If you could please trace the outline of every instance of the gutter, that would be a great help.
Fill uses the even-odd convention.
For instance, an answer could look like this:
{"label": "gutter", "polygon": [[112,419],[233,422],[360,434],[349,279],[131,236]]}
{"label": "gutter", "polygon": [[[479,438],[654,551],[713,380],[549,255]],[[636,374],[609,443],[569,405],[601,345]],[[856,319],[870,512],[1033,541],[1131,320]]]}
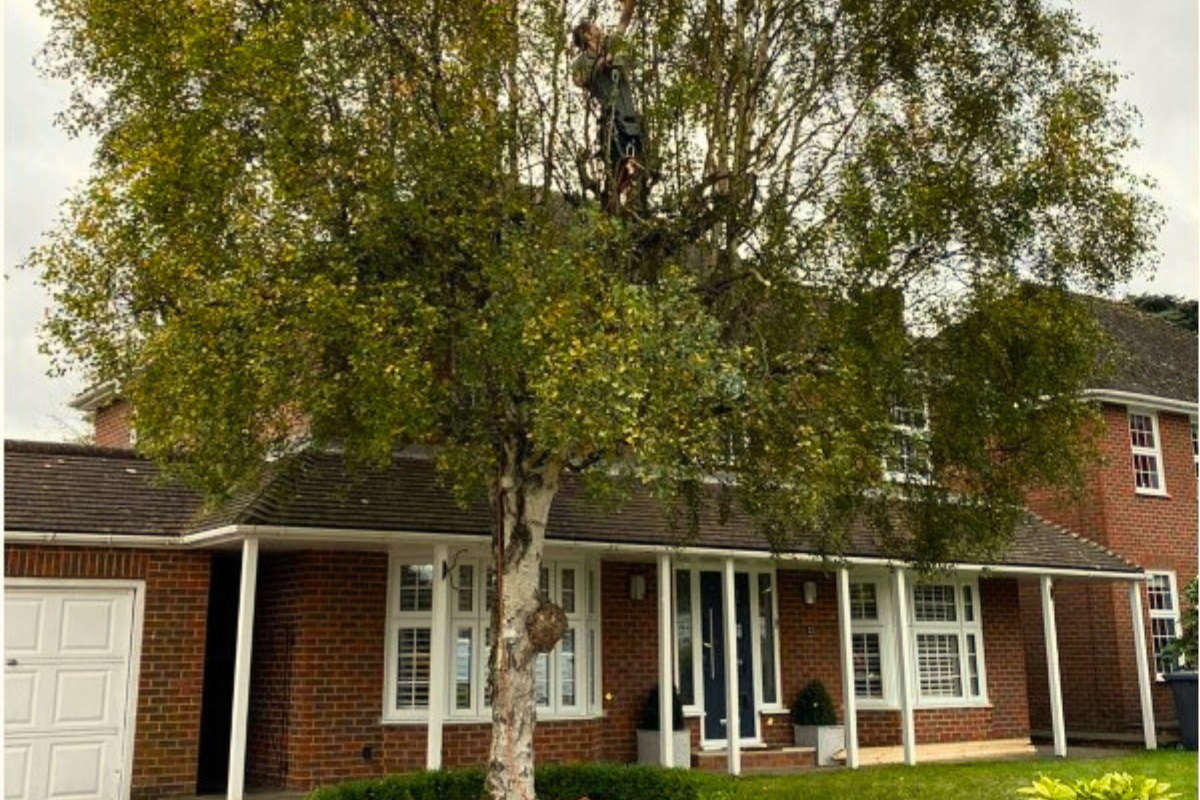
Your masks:
{"label": "gutter", "polygon": [[[6,541],[14,543],[69,545],[79,546],[185,549],[203,549],[254,539],[264,542],[308,544],[358,544],[391,545],[412,543],[478,544],[487,539],[485,535],[327,528],[303,528],[283,526],[227,525],[219,528],[176,536],[109,535],[100,534],[11,531],[5,533]],[[824,565],[846,565],[892,569],[902,564],[892,559],[866,556],[827,557],[809,553],[774,554],[765,550],[734,549],[570,540],[547,538],[546,546],[566,546],[595,553],[610,553],[618,555],[655,555],[665,553],[698,558],[732,558],[743,561],[775,561]],[[1047,575],[1064,578],[1081,578],[1120,581],[1146,581],[1145,573],[1136,567],[1124,572],[1030,565],[993,565],[978,563],[956,563],[950,566],[952,571],[994,575],[1033,576]]]}
{"label": "gutter", "polygon": [[1144,407],[1153,409],[1192,415],[1196,415],[1200,406],[1197,402],[1176,399],[1125,391],[1106,389],[1090,389],[1083,392],[1085,399],[1137,407]]}

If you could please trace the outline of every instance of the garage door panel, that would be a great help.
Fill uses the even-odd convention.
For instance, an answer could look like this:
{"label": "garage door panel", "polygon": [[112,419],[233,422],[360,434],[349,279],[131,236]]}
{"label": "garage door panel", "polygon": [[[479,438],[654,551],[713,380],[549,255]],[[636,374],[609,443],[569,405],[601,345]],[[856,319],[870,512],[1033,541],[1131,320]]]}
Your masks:
{"label": "garage door panel", "polygon": [[4,763],[4,794],[5,800],[24,800],[30,796],[31,763],[33,747],[32,743],[20,743],[11,745],[6,745]]}
{"label": "garage door panel", "polygon": [[114,598],[67,597],[62,600],[60,608],[61,619],[59,629],[58,652],[65,656],[96,655],[109,655],[125,650],[118,630],[119,626],[116,621],[118,600]]}
{"label": "garage door panel", "polygon": [[35,724],[34,715],[38,693],[39,675],[37,670],[22,670],[10,669],[5,676],[5,691],[4,714],[6,729]]}
{"label": "garage door panel", "polygon": [[8,658],[41,654],[43,646],[44,612],[45,598],[37,597],[15,597],[10,593],[5,600],[5,653]]}
{"label": "garage door panel", "polygon": [[47,800],[99,800],[104,797],[104,784],[107,772],[116,767],[111,753],[111,740],[96,739],[88,741],[55,742],[49,745],[47,755]]}
{"label": "garage door panel", "polygon": [[119,709],[114,707],[114,698],[112,687],[114,675],[119,670],[109,669],[64,669],[57,672],[53,714],[49,724],[60,725],[111,726],[116,724]]}

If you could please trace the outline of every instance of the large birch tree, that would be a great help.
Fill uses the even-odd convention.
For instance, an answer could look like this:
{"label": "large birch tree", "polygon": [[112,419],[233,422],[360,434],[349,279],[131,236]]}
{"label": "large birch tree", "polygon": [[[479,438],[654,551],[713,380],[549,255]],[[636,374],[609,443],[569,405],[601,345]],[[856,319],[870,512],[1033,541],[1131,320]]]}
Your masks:
{"label": "large birch tree", "polygon": [[[1070,292],[1106,290],[1148,265],[1159,213],[1125,163],[1134,115],[1114,102],[1115,72],[1094,57],[1095,39],[1057,2],[1015,0],[642,0],[625,41],[645,122],[648,195],[636,214],[607,213],[597,198],[606,180],[596,150],[596,109],[572,81],[569,29],[588,14],[612,26],[619,8],[553,0],[42,0],[55,28],[43,65],[75,87],[63,124],[99,137],[92,176],[66,207],[61,223],[30,259],[57,298],[45,341],[62,367],[82,367],[93,381],[114,380],[135,406],[139,448],[215,494],[247,484],[269,459],[337,445],[355,462],[384,462],[400,444],[433,445],[444,479],[461,493],[490,492],[498,590],[491,671],[494,728],[487,782],[491,798],[532,798],[535,654],[526,624],[542,605],[537,580],[549,510],[565,472],[579,472],[600,489],[641,484],[683,520],[702,502],[736,505],[781,549],[802,532],[835,556],[848,520],[870,518],[896,556],[932,563],[1002,547],[1030,484],[1070,485],[1088,452],[1089,411],[1074,399],[1096,364],[1096,333]],[[897,439],[898,407],[933,421],[929,435]]]}

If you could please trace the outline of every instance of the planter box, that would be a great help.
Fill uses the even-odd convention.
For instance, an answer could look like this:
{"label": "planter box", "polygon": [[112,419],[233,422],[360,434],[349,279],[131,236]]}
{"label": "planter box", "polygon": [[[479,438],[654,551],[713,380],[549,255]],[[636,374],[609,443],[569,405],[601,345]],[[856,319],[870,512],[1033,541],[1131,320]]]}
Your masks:
{"label": "planter box", "polygon": [[[656,731],[637,729],[638,763],[657,765],[661,765],[659,736],[660,732]],[[672,764],[673,768],[691,769],[691,754],[690,750],[691,740],[690,730],[686,729],[673,731],[672,754]]]}
{"label": "planter box", "polygon": [[844,726],[840,725],[830,726],[804,726],[794,725],[795,742],[797,746],[815,749],[815,763],[819,766],[829,766],[835,763],[834,758],[836,754],[845,749],[845,737]]}
{"label": "planter box", "polygon": [[1163,679],[1171,687],[1176,714],[1180,727],[1181,738],[1185,748],[1190,751],[1197,751],[1198,713],[1197,672],[1175,672],[1164,674]]}

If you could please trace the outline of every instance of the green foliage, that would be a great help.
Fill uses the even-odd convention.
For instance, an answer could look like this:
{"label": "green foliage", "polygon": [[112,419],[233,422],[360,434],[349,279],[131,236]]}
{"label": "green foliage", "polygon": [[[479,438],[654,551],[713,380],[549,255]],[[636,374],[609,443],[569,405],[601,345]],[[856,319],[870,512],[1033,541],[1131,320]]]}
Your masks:
{"label": "green foliage", "polygon": [[[383,462],[398,444],[435,445],[446,481],[462,496],[496,480],[505,460],[538,478],[569,469],[639,479],[694,519],[704,476],[728,476],[726,498],[753,517],[779,549],[800,533],[837,553],[853,519],[872,519],[898,555],[930,564],[1003,546],[1029,484],[1070,485],[1087,457],[1088,412],[1071,404],[1095,367],[1093,331],[1068,290],[1105,291],[1150,263],[1159,213],[1142,178],[1127,169],[1133,113],[1115,102],[1116,74],[1094,57],[1095,41],[1059,3],[998,0],[767,3],[642,0],[630,41],[656,182],[639,217],[601,213],[593,111],[568,77],[567,23],[589,12],[582,2],[465,0],[230,0],[41,0],[54,32],[43,63],[75,88],[64,124],[99,138],[94,173],[30,261],[57,299],[44,339],[59,368],[82,367],[91,381],[114,380],[135,405],[139,448],[214,495],[250,485],[269,458],[336,445],[353,461]],[[881,465],[897,452],[891,409],[896,399],[928,398],[932,431],[918,446],[917,481],[888,481]],[[890,536],[899,497],[911,537]]]}
{"label": "green foliage", "polygon": [[823,683],[817,680],[812,680],[803,687],[797,695],[791,707],[792,720],[795,725],[806,726],[828,726],[837,724],[836,708],[831,696]]}
{"label": "green foliage", "polygon": [[[659,696],[660,688],[656,685],[648,695],[644,705],[638,726],[638,730],[656,731],[660,730]],[[672,730],[679,731],[686,729],[681,697],[676,688],[672,687]]]}
{"label": "green foliage", "polygon": [[[732,783],[725,777],[651,766],[592,763],[594,764],[545,765],[537,768],[535,781],[537,797],[541,800],[643,800],[648,797],[660,800],[714,800],[732,796]],[[482,795],[484,784],[482,771],[460,770],[416,773],[390,776],[379,780],[356,781],[323,788],[310,795],[310,800],[478,800]]]}
{"label": "green foliage", "polygon": [[1168,800],[1181,797],[1179,793],[1170,791],[1170,784],[1160,782],[1156,779],[1142,776],[1135,777],[1125,773],[1109,773],[1098,778],[1077,780],[1070,783],[1046,776],[1041,777],[1030,786],[1018,790],[1019,795],[1040,800]]}
{"label": "green foliage", "polygon": [[1187,299],[1173,295],[1142,294],[1126,296],[1126,301],[1140,309],[1184,330],[1196,333],[1198,329],[1198,302],[1194,299]]}
{"label": "green foliage", "polygon": [[1199,665],[1197,640],[1200,623],[1198,616],[1198,594],[1200,590],[1198,579],[1194,578],[1185,587],[1182,593],[1181,635],[1165,647],[1165,654],[1177,662],[1182,662],[1181,666],[1185,669],[1195,671]]}

